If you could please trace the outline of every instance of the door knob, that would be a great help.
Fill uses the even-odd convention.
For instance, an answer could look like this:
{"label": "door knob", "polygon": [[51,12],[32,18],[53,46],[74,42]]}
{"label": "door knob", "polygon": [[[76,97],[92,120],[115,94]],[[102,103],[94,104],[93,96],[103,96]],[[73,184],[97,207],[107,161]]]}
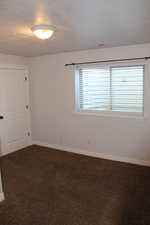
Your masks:
{"label": "door knob", "polygon": [[0,115],[0,119],[3,119],[5,117],[1,116]]}

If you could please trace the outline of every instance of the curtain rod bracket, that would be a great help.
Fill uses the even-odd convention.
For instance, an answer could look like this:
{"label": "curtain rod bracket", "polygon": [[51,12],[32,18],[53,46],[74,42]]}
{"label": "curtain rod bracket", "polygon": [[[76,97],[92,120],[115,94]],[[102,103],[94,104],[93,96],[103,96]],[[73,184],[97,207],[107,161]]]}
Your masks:
{"label": "curtain rod bracket", "polygon": [[145,57],[145,61],[146,60],[150,59],[150,57]]}
{"label": "curtain rod bracket", "polygon": [[72,66],[76,65],[76,63],[73,63],[69,64],[65,64],[65,66],[71,66],[72,64]]}

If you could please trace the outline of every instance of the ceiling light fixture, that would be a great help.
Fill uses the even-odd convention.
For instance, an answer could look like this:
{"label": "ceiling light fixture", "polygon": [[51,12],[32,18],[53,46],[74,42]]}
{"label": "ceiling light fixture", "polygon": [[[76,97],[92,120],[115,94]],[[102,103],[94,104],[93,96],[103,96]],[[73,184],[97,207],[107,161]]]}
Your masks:
{"label": "ceiling light fixture", "polygon": [[32,27],[32,31],[35,35],[37,37],[40,39],[49,39],[53,34],[55,30],[55,27],[51,25],[36,25]]}

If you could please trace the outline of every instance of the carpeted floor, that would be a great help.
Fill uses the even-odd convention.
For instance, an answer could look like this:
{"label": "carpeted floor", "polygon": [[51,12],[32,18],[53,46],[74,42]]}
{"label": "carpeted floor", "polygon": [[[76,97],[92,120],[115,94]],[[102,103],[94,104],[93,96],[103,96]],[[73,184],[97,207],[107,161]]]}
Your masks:
{"label": "carpeted floor", "polygon": [[98,159],[46,148],[37,146],[32,146],[27,148],[6,156],[1,159],[2,168],[6,198],[4,202],[0,203],[0,225],[150,225],[150,168],[105,160]]}

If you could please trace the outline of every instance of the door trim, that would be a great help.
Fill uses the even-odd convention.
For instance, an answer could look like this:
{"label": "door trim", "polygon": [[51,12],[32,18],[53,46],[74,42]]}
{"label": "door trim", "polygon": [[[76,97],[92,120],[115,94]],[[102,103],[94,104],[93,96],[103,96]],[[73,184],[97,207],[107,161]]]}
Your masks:
{"label": "door trim", "polygon": [[0,69],[15,69],[28,70],[28,67],[24,65],[20,65],[10,64],[0,64]]}

